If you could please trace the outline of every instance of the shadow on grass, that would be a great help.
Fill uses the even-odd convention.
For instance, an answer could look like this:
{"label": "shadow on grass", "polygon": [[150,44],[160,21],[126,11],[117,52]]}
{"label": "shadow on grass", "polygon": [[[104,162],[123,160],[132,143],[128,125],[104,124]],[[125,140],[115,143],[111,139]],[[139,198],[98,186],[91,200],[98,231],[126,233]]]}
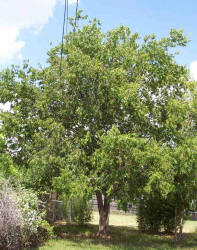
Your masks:
{"label": "shadow on grass", "polygon": [[70,225],[58,222],[55,226],[54,229],[56,235],[60,238],[64,238],[76,244],[81,244],[94,245],[96,248],[96,245],[103,245],[103,248],[106,247],[109,249],[167,249],[197,249],[197,234],[184,234],[184,237],[182,241],[178,243],[175,243],[172,235],[154,235],[150,234],[142,233],[134,228],[130,227],[118,226],[109,226],[108,235],[105,239],[98,238],[96,235],[99,226],[90,224],[80,226],[76,225]]}

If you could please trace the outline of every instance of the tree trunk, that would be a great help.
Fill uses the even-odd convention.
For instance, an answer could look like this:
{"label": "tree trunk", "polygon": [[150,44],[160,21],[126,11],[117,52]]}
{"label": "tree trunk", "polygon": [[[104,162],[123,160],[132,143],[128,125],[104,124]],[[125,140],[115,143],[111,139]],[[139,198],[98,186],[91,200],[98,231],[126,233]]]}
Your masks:
{"label": "tree trunk", "polygon": [[180,225],[179,236],[179,240],[182,240],[183,224],[184,212],[184,210],[181,211]]}
{"label": "tree trunk", "polygon": [[175,241],[178,241],[177,234],[177,208],[175,208],[175,219],[174,232]]}
{"label": "tree trunk", "polygon": [[50,224],[53,225],[56,219],[56,207],[57,193],[52,191],[51,191],[49,199],[47,203],[47,219]]}
{"label": "tree trunk", "polygon": [[109,217],[110,203],[106,196],[103,197],[100,191],[97,191],[96,194],[98,206],[99,216],[99,229],[98,234],[99,236],[103,236],[106,235],[107,231],[107,229],[109,222]]}

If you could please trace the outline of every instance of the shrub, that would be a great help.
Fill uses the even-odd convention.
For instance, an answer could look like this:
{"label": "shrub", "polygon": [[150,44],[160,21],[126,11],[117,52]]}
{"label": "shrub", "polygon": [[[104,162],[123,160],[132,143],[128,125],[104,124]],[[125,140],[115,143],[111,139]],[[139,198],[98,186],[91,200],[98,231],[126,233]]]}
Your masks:
{"label": "shrub", "polygon": [[40,224],[39,225],[38,230],[39,242],[42,242],[54,237],[53,228],[46,220],[42,220]]}
{"label": "shrub", "polygon": [[138,227],[141,231],[147,231],[153,233],[157,233],[162,231],[163,230],[167,233],[172,233],[174,229],[174,225],[175,217],[174,211],[175,209],[173,204],[170,200],[162,198],[159,195],[155,196],[151,196],[151,195],[147,197],[143,197],[140,201],[139,200],[137,217]]}
{"label": "shrub", "polygon": [[138,206],[137,220],[138,224],[138,228],[142,231],[146,231],[150,232],[155,233],[159,232],[161,230],[162,224],[160,216],[160,208],[158,203],[157,205],[157,201],[150,199],[141,199]]}
{"label": "shrub", "polygon": [[0,192],[0,247],[4,249],[10,249],[15,248],[15,249],[19,248],[20,244],[20,239],[22,234],[21,230],[23,227],[23,217],[18,205],[16,193],[14,193],[12,189],[6,184],[4,184],[1,189]]}
{"label": "shrub", "polygon": [[79,197],[80,198],[72,198],[68,200],[64,200],[63,203],[63,215],[65,219],[69,222],[74,222],[78,224],[83,224],[90,221],[92,217],[92,206],[89,202],[89,201],[83,198]]}
{"label": "shrub", "polygon": [[[0,188],[0,248],[7,249],[18,249],[22,247],[26,247],[37,244],[42,240],[45,239],[47,234],[51,234],[51,229],[43,219],[44,214],[39,211],[39,202],[36,195],[32,191],[26,190],[20,187],[14,190],[10,185],[8,181],[5,181]],[[39,234],[44,230],[45,231],[45,235],[42,239]]]}

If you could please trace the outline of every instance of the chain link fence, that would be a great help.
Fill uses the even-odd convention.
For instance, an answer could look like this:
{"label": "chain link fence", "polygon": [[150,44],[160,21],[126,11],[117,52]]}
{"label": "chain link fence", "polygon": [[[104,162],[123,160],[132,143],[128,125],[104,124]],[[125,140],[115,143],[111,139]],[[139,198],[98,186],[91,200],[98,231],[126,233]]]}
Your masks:
{"label": "chain link fence", "polygon": [[[57,220],[65,220],[65,219],[69,222],[72,222],[71,218],[72,206],[70,205],[66,206],[66,211],[63,210],[65,210],[65,206],[63,209],[63,201],[55,200],[51,200],[47,202],[47,219],[52,223]],[[125,213],[124,211],[123,210],[119,210],[116,202],[114,201],[112,201],[110,205],[110,210],[111,212],[120,213]],[[90,202],[94,211],[98,211],[98,206],[96,197],[94,197]],[[132,206],[126,213],[131,214],[137,215],[137,208],[136,206]],[[197,221],[197,212],[189,212],[190,218],[189,216],[189,220]],[[65,217],[65,212],[67,216]]]}

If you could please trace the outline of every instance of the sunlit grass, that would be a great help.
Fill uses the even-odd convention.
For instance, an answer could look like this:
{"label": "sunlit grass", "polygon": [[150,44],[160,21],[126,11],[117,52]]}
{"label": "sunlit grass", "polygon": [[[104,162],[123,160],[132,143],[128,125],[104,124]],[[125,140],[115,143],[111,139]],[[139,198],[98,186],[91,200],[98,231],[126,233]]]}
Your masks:
{"label": "sunlit grass", "polygon": [[[110,217],[109,222],[110,225],[119,226],[125,226],[135,228],[137,229],[137,224],[136,215],[128,214],[121,213],[123,214],[115,213],[111,213]],[[184,230],[182,230],[186,233],[192,233],[196,231],[197,231],[197,221],[188,221],[190,220],[186,221],[184,225]],[[99,217],[98,212],[94,212],[93,215],[93,219],[91,222],[92,224],[97,225],[99,220]]]}
{"label": "sunlit grass", "polygon": [[[109,223],[110,225],[119,226],[125,226],[137,228],[137,224],[136,217],[135,215],[127,214],[111,213],[109,219]],[[93,212],[93,220],[90,222],[93,224],[98,225],[99,217],[99,216],[98,212]]]}

